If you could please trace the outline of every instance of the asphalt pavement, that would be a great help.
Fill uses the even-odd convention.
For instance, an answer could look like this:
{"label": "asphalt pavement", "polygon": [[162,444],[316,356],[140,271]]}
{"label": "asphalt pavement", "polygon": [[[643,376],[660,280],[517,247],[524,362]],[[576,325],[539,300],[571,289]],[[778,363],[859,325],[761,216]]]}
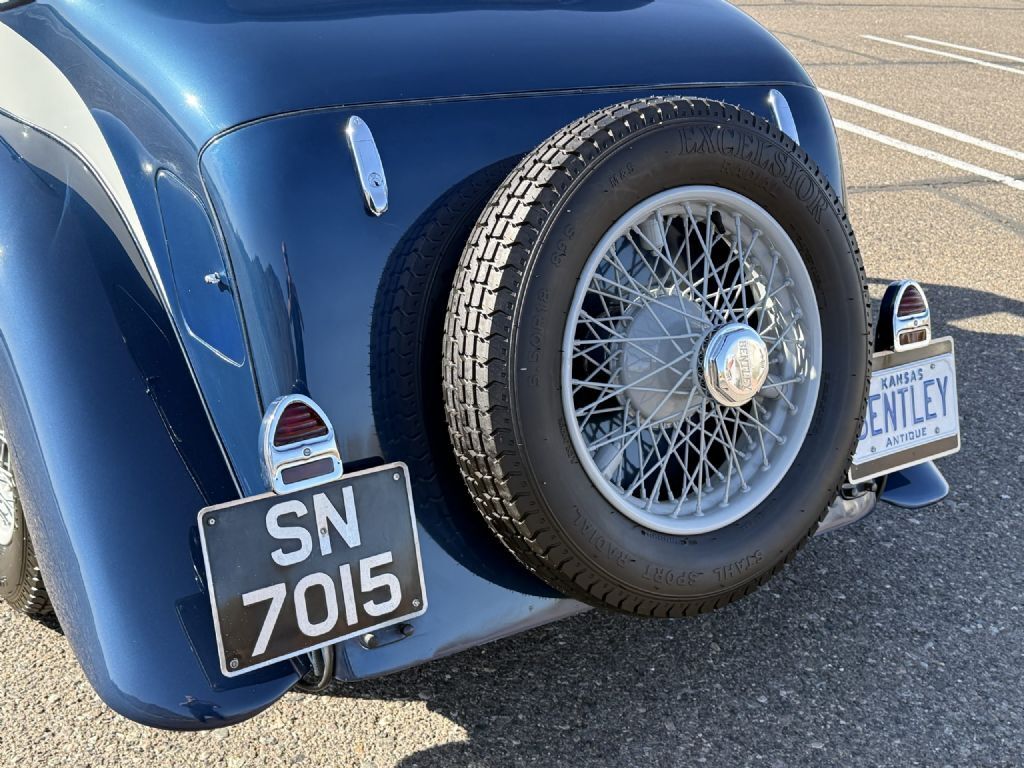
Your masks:
{"label": "asphalt pavement", "polygon": [[1024,3],[1019,0],[946,0],[942,2],[740,2],[740,6],[778,34],[828,93],[844,151],[850,211],[877,299],[888,280],[914,275],[926,285],[938,332],[956,339],[964,450],[940,463],[953,489],[947,501],[920,511],[882,507],[860,525],[812,540],[786,572],[748,599],[699,619],[652,622],[594,612],[377,681],[353,685],[341,696],[288,695],[269,711],[236,728],[201,734],[162,733],[129,723],[103,706],[85,680],[61,634],[0,609],[0,764],[15,766],[369,766],[996,765],[1024,765],[1024,276]]}

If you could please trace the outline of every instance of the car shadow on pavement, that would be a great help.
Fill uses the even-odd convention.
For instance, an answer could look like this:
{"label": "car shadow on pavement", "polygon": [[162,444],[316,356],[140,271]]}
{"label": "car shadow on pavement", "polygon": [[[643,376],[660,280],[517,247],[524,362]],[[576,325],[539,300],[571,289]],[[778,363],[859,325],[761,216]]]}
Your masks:
{"label": "car shadow on pavement", "polygon": [[[1024,303],[991,293],[925,284],[936,322],[934,335],[956,337],[964,453],[939,462],[954,490],[949,499],[926,510],[909,511],[886,506],[858,525],[812,540],[786,570],[754,595],[713,614],[687,620],[649,621],[595,611],[385,678],[346,686],[342,695],[366,699],[418,701],[465,729],[466,740],[428,748],[405,759],[403,766],[436,766],[764,764],[769,765],[834,764],[985,763],[1007,760],[1006,746],[1022,726],[1020,709],[1014,703],[1021,677],[1017,662],[1024,626],[1021,613],[1012,611],[1024,589],[1018,558],[1024,511],[1004,515],[985,526],[978,524],[998,502],[980,478],[1008,460],[1017,473],[998,488],[1022,497],[1022,404],[989,374],[995,364],[1020,381],[1024,372]],[[876,300],[886,281],[871,281]],[[1001,574],[995,588],[989,574]]]}

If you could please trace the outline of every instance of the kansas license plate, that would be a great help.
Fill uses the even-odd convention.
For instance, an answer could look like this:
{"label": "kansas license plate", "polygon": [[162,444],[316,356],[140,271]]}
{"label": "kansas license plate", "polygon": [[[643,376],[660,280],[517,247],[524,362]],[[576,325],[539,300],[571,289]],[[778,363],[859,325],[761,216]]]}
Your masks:
{"label": "kansas license plate", "polygon": [[338,642],[346,638],[418,616],[427,609],[420,554],[407,468],[398,463],[344,476],[336,482],[285,495],[267,494],[201,510],[198,520],[223,675],[232,676]]}
{"label": "kansas license plate", "polygon": [[868,401],[864,422],[850,472],[851,481],[858,482],[956,452],[960,447],[960,436],[953,339],[946,337],[914,350],[878,353],[874,356]]}

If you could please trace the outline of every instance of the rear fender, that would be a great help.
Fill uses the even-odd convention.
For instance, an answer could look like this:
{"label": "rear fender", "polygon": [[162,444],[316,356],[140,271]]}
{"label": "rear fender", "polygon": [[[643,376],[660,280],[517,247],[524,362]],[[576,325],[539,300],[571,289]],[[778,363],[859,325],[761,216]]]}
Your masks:
{"label": "rear fender", "polygon": [[155,280],[127,225],[98,180],[67,147],[26,125],[0,115],[0,397],[15,454],[16,469],[28,525],[62,628],[91,683],[110,707],[135,720],[160,727],[193,729],[235,722],[271,704],[297,679],[290,665],[280,665],[233,683],[219,675],[207,600],[197,564],[196,510],[238,495]]}

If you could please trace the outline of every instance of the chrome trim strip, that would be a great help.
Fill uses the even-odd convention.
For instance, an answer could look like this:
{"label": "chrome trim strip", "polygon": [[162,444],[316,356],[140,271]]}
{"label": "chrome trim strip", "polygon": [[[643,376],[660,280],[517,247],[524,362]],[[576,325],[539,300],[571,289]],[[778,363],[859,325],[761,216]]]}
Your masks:
{"label": "chrome trim strip", "polygon": [[776,89],[772,89],[769,93],[768,100],[777,127],[799,145],[800,141],[794,118],[788,102],[782,93]]}
{"label": "chrome trim strip", "polygon": [[388,187],[380,155],[371,131],[365,121],[357,116],[351,116],[346,122],[344,129],[346,139],[362,189],[367,210],[373,215],[379,216],[386,212],[388,207]]}

